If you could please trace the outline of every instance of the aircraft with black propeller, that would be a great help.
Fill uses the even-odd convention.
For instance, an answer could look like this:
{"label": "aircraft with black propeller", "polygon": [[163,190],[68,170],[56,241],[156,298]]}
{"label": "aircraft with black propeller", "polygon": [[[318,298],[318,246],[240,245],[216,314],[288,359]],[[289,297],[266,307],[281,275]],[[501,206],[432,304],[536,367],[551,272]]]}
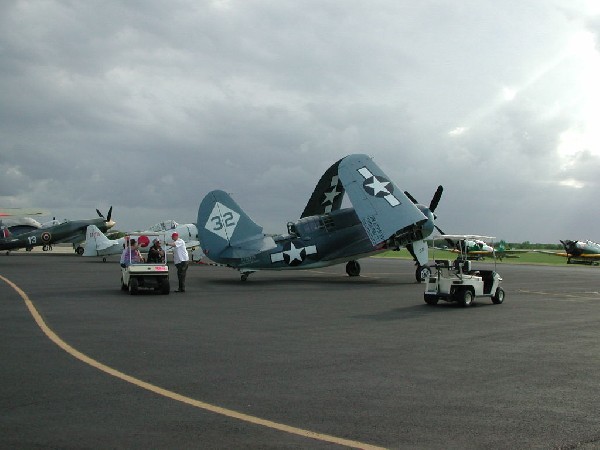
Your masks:
{"label": "aircraft with black propeller", "polygon": [[[403,245],[408,248],[417,266],[415,277],[420,283],[432,273],[428,265],[428,247],[425,240],[436,228],[434,214],[444,189],[439,186],[429,206],[421,205],[413,197],[399,189],[368,155],[354,154],[345,157],[336,162],[323,174],[299,219],[288,223],[288,233],[281,235],[264,234],[262,227],[253,221],[227,193],[221,190],[210,191],[204,198],[199,207],[197,221],[198,234],[205,254],[213,261],[239,270],[243,282],[251,273],[261,270],[281,270],[310,269],[345,263],[348,276],[359,276],[361,268],[358,259],[389,250],[399,250]],[[352,204],[351,208],[341,208],[345,193]]]}
{"label": "aircraft with black propeller", "polygon": [[486,257],[493,257],[500,261],[501,261],[505,258],[519,258],[519,254],[526,253],[530,250],[520,249],[508,249],[505,241],[500,241],[495,247],[479,239],[472,238],[468,239],[453,240],[448,237],[445,239],[448,245],[446,249],[454,253],[465,255],[468,260],[482,260]]}
{"label": "aircraft with black propeller", "polygon": [[600,262],[600,244],[590,240],[560,240],[565,250],[564,252],[557,252],[545,250],[535,250],[535,252],[549,254],[568,258],[567,259],[567,264],[577,264],[598,265]]}
{"label": "aircraft with black propeller", "polygon": [[11,250],[15,250],[23,248],[30,251],[33,247],[42,246],[46,248],[54,244],[63,243],[72,243],[76,253],[82,254],[84,250],[81,244],[86,240],[86,230],[89,225],[94,225],[104,232],[113,227],[115,223],[112,219],[112,206],[111,206],[105,219],[100,210],[96,210],[99,216],[98,218],[79,220],[66,220],[61,222],[56,220],[51,221],[36,229],[18,234],[13,234],[8,227],[4,226],[0,227],[0,251],[6,251],[8,255]]}

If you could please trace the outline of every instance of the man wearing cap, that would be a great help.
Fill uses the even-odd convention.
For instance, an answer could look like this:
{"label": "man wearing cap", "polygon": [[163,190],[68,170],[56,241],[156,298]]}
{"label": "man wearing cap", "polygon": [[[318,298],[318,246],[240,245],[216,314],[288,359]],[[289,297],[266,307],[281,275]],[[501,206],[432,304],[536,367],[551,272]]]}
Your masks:
{"label": "man wearing cap", "polygon": [[148,252],[147,263],[155,263],[160,264],[165,262],[164,251],[161,246],[160,240],[155,238],[153,241],[153,245],[150,248]]}
{"label": "man wearing cap", "polygon": [[185,292],[185,281],[186,273],[188,266],[189,256],[186,247],[185,242],[179,236],[177,232],[174,232],[172,235],[173,242],[168,244],[169,246],[173,248],[174,260],[175,265],[177,268],[177,272],[179,287],[175,292]]}

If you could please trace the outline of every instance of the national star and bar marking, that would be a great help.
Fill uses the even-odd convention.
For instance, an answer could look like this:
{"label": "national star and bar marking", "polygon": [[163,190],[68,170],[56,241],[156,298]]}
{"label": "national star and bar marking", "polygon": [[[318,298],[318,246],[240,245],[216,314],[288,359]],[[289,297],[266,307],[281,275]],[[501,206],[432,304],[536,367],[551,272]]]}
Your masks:
{"label": "national star and bar marking", "polygon": [[357,170],[365,180],[363,183],[364,190],[370,195],[384,199],[393,207],[400,205],[401,203],[393,194],[393,185],[390,181],[383,177],[373,175],[367,166]]}
{"label": "national star and bar marking", "polygon": [[303,262],[306,256],[317,253],[317,249],[315,245],[308,246],[304,247],[295,247],[294,242],[290,242],[290,248],[281,252],[271,254],[271,262],[274,263],[284,261],[289,265],[298,265]]}

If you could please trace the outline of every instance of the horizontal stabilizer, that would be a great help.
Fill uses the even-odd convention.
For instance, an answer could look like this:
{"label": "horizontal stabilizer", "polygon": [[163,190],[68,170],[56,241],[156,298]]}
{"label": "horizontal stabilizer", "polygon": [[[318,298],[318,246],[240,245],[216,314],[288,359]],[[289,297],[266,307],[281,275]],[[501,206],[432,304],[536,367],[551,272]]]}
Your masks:
{"label": "horizontal stabilizer", "polygon": [[[408,235],[413,235],[427,219],[427,218],[372,160],[369,156],[362,154],[355,154],[343,158],[339,165],[339,176],[349,198],[373,245],[380,244],[399,232]],[[414,236],[409,240],[414,240]]]}

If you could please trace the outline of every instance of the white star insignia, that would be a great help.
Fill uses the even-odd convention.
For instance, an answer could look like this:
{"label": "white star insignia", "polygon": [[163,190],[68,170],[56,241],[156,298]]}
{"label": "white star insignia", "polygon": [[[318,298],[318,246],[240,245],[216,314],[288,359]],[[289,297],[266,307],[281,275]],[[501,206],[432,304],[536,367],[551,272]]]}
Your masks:
{"label": "white star insignia", "polygon": [[295,247],[293,242],[291,242],[290,245],[290,250],[282,252],[285,254],[289,257],[289,263],[291,263],[296,260],[302,262],[302,258],[301,255],[303,248],[297,248]]}
{"label": "white star insignia", "polygon": [[376,196],[381,192],[382,192],[388,195],[390,194],[389,189],[388,191],[387,187],[390,183],[389,181],[383,182],[383,183],[376,178],[377,177],[373,177],[373,182],[369,184],[365,185],[373,189],[374,193],[372,194]]}
{"label": "white star insignia", "polygon": [[324,204],[330,203],[332,204],[337,196],[341,193],[335,189],[333,190],[325,193],[325,200],[321,203]]}

